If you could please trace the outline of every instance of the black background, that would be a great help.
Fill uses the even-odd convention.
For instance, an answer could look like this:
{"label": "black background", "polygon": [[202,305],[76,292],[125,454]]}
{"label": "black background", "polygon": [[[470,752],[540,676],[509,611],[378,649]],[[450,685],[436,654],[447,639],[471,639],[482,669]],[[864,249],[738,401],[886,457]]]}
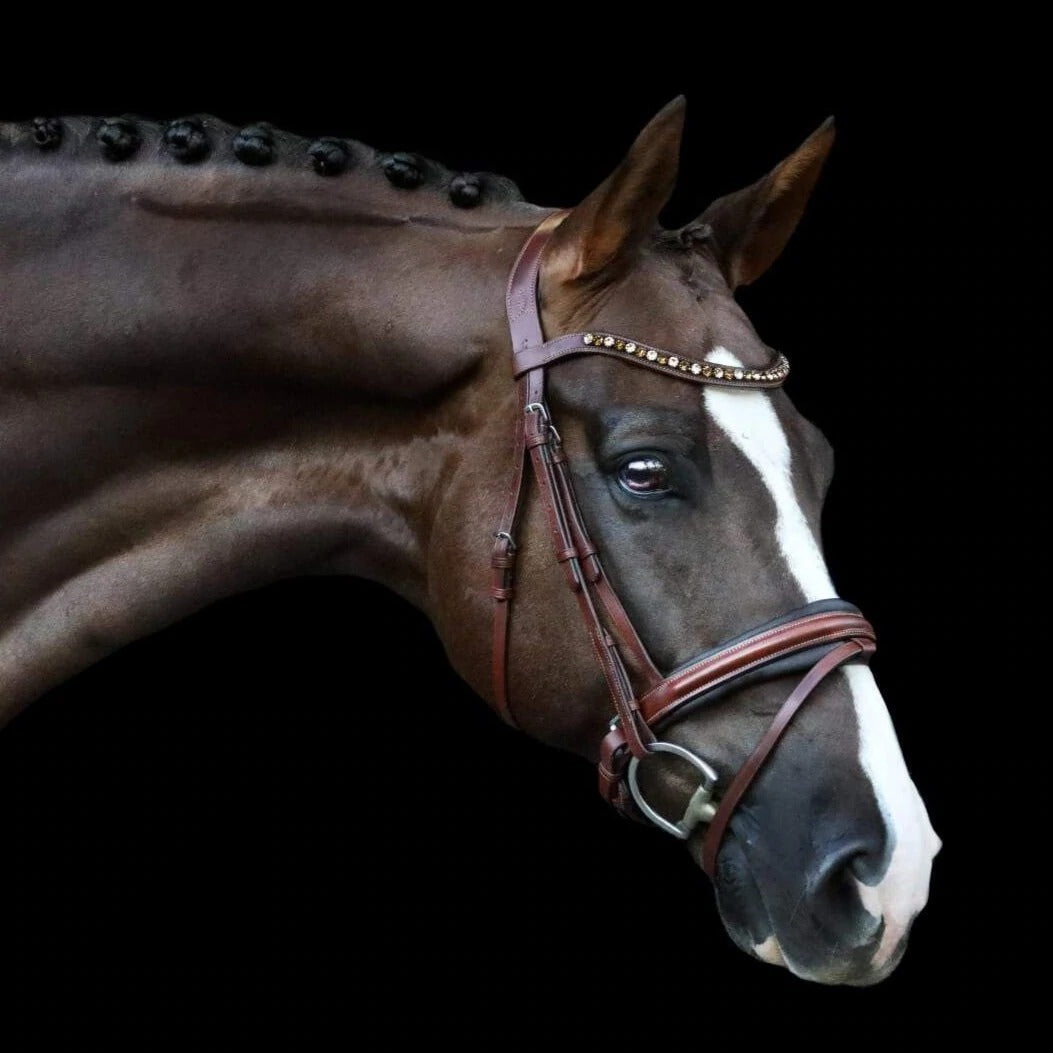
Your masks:
{"label": "black background", "polygon": [[[704,1039],[721,1021],[811,1029],[816,1019],[854,1018],[875,1033],[924,1017],[945,1028],[1011,1011],[1018,977],[1002,935],[1024,928],[1002,881],[989,766],[1003,753],[990,708],[1010,703],[977,653],[987,643],[981,628],[1001,594],[994,512],[1014,474],[1009,413],[977,404],[976,367],[1015,343],[1012,303],[991,293],[1007,248],[991,224],[1029,206],[1024,156],[1007,127],[1006,98],[975,84],[966,66],[911,78],[891,58],[881,83],[830,74],[802,84],[792,58],[762,75],[745,63],[725,74],[700,61],[671,70],[566,47],[538,82],[525,81],[526,61],[499,52],[488,61],[396,50],[368,66],[320,46],[293,64],[237,51],[199,61],[189,53],[161,61],[143,47],[113,62],[84,59],[73,74],[11,85],[1,104],[7,120],[47,113],[139,113],[160,119],[206,110],[233,122],[263,119],[305,135],[345,134],[385,149],[412,149],[457,168],[505,172],[537,203],[572,205],[604,177],[649,117],[677,92],[689,96],[681,180],[666,223],[688,221],[715,196],[757,179],[833,112],[840,137],[805,220],[781,261],[740,298],[762,336],[794,362],[788,393],[834,444],[839,465],[823,525],[827,555],[838,590],[869,614],[882,640],[875,667],[909,764],[946,846],[936,862],[930,900],[901,969],[878,989],[821,989],[749,960],[723,934],[706,880],[672,839],[618,819],[596,796],[591,768],[506,730],[452,673],[425,618],[375,585],[347,580],[291,581],[225,601],[112,657],[43,698],[0,735],[0,951],[13,975],[2,996],[27,1021],[25,1034],[230,1041],[261,1031],[295,1048],[317,1048],[323,1034],[368,1031],[390,1041],[414,1031],[479,1037],[498,1047],[523,1030],[587,1029],[606,1045],[657,1019],[652,1037]],[[403,686],[386,695],[366,667],[399,669]]]}

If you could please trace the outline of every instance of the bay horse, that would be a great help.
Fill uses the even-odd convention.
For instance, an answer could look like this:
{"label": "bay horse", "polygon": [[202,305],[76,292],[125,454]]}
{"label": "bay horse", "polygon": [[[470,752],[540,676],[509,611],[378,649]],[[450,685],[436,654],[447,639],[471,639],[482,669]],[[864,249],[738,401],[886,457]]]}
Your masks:
{"label": "bay horse", "polygon": [[829,120],[757,183],[718,199],[680,230],[657,224],[675,184],[685,102],[677,98],[646,126],[614,173],[572,210],[534,206],[504,177],[451,172],[413,153],[382,154],[347,138],[305,141],[262,124],[236,129],[208,116],[155,124],[131,118],[46,118],[0,125],[0,417],[4,483],[0,521],[0,720],[9,721],[40,694],[119,648],[221,598],[283,578],[313,573],[355,574],[384,584],[428,615],[456,671],[502,715],[533,737],[596,762],[610,802],[677,835],[712,878],[724,927],[746,953],[820,983],[870,984],[887,977],[901,958],[939,846],[868,665],[874,634],[860,614],[837,597],[820,549],[819,516],[832,471],[831,447],[781,390],[789,363],[760,339],[733,296],[773,263],[797,225],[835,136]]}

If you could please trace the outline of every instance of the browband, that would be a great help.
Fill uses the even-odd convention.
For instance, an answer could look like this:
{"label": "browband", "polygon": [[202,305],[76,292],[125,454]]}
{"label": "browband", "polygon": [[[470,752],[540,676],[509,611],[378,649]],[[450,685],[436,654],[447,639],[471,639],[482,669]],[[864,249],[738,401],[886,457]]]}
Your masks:
{"label": "browband", "polygon": [[614,334],[586,332],[561,336],[545,342],[541,346],[525,349],[515,355],[513,370],[517,378],[527,372],[547,366],[568,357],[587,354],[612,356],[634,365],[644,366],[679,379],[705,384],[753,388],[771,388],[780,386],[789,374],[789,361],[780,354],[766,369],[758,370],[742,367],[731,367],[666,351]]}

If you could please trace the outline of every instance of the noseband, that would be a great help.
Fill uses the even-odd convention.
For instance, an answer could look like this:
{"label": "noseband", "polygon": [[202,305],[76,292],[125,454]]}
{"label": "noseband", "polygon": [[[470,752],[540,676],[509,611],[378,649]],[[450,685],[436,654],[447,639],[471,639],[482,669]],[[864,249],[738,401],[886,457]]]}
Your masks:
{"label": "noseband", "polygon": [[[514,724],[509,704],[507,666],[510,609],[514,594],[515,530],[521,501],[525,463],[529,456],[558,562],[578,603],[590,642],[613,702],[614,714],[600,751],[599,786],[602,797],[624,814],[646,818],[678,838],[686,839],[700,823],[709,823],[703,845],[703,869],[713,878],[718,850],[733,812],[800,707],[828,674],[848,660],[868,660],[875,648],[874,630],[857,609],[837,598],[810,603],[690,660],[665,676],[657,670],[604,571],[581,514],[562,444],[544,400],[545,369],[569,357],[600,354],[693,383],[752,389],[779,387],[790,369],[783,356],[762,370],[729,367],[669,352],[629,338],[605,333],[575,333],[544,340],[538,306],[538,281],[542,249],[566,213],[554,213],[537,226],[520,253],[509,277],[506,300],[521,414],[517,415],[513,480],[495,539],[492,557],[494,610],[493,687],[496,703],[505,720]],[[807,670],[752,752],[717,800],[718,774],[706,761],[680,745],[659,740],[655,733],[695,709],[747,684]],[[644,799],[637,781],[640,761],[660,753],[677,755],[695,768],[701,779],[680,820],[674,824],[657,813]]]}

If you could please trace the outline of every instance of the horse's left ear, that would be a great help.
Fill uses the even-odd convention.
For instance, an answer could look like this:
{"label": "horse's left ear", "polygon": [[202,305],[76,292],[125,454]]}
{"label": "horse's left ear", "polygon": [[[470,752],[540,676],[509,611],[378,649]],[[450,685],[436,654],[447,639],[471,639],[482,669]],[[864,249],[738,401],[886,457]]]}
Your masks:
{"label": "horse's left ear", "polygon": [[684,119],[685,99],[679,96],[663,108],[640,133],[628,153],[614,172],[574,209],[553,235],[546,249],[544,272],[546,284],[571,285],[604,281],[618,276],[632,264],[636,251],[652,231],[675,186]]}
{"label": "horse's left ear", "polygon": [[731,289],[750,283],[763,274],[781,253],[799,221],[833,142],[835,134],[833,117],[829,117],[801,146],[761,179],[750,186],[715,200],[690,227],[712,229],[708,239]]}

